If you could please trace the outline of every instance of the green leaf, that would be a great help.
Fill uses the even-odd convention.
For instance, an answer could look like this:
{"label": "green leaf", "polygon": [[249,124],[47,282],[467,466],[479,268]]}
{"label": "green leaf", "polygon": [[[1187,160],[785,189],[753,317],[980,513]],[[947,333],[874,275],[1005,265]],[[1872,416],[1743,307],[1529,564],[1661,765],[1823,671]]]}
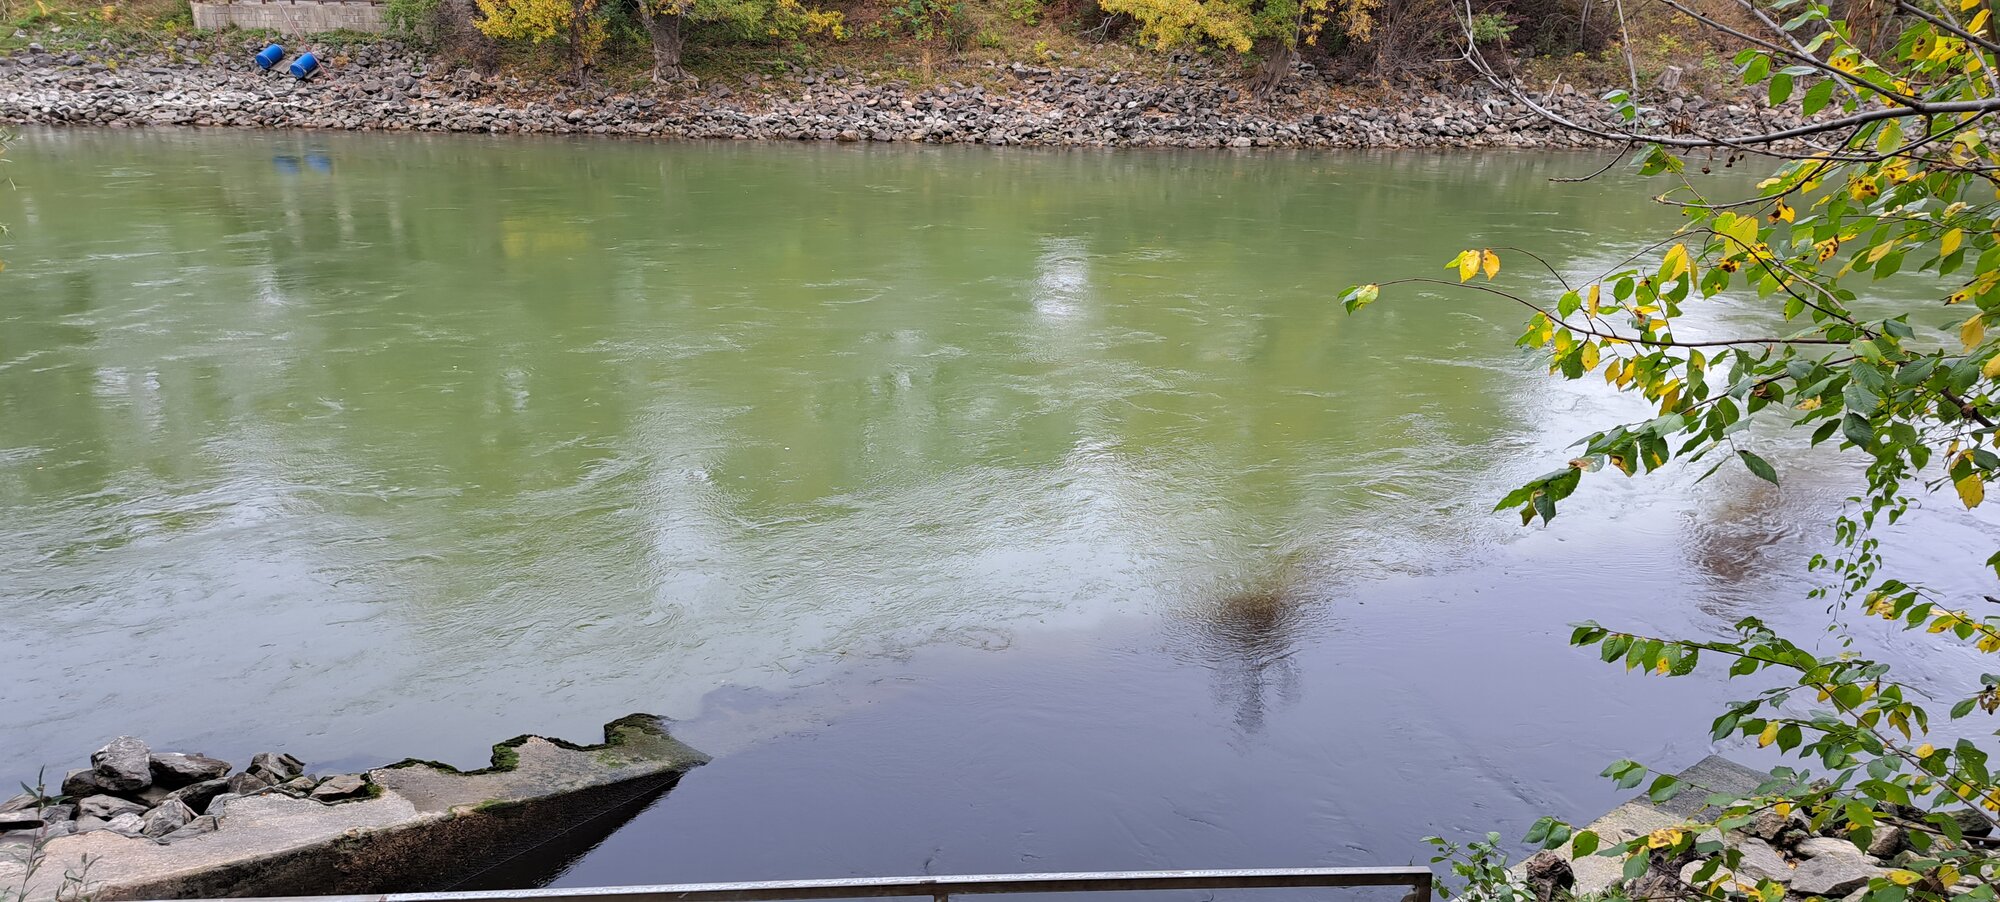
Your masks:
{"label": "green leaf", "polygon": [[1822,80],[1816,84],[1805,93],[1802,103],[1802,110],[1804,115],[1811,116],[1827,107],[1831,100],[1835,86],[1833,80]]}
{"label": "green leaf", "polygon": [[1588,856],[1596,852],[1600,844],[1600,838],[1594,831],[1584,830],[1576,833],[1571,844],[1572,858],[1579,858]]}
{"label": "green leaf", "polygon": [[1752,473],[1772,484],[1778,484],[1778,479],[1774,469],[1765,459],[1750,451],[1738,449],[1738,453],[1746,466]]}
{"label": "green leaf", "polygon": [[1380,290],[1379,285],[1373,284],[1351,286],[1343,295],[1341,299],[1347,313],[1353,313],[1374,302],[1379,296]]}
{"label": "green leaf", "polygon": [[1789,72],[1781,71],[1772,77],[1769,87],[1769,101],[1772,106],[1778,106],[1788,101],[1793,89],[1794,81],[1793,77]]}

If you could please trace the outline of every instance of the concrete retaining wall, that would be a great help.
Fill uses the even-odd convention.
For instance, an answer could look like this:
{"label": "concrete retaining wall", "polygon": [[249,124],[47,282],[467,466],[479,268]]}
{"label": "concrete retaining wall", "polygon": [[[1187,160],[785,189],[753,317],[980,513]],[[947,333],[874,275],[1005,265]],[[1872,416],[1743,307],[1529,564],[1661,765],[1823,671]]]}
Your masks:
{"label": "concrete retaining wall", "polygon": [[385,28],[384,5],[371,2],[335,2],[331,0],[252,0],[245,2],[198,2],[191,3],[195,27],[205,29],[237,28],[275,31],[289,35],[313,34],[341,30],[380,32]]}

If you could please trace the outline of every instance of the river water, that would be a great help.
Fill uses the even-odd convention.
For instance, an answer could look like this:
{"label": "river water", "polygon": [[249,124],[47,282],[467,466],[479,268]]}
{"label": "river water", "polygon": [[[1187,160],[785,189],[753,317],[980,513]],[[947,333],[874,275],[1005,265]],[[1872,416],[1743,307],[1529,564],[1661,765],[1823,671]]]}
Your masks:
{"label": "river water", "polygon": [[[1403,289],[1352,318],[1335,301],[1344,284],[1432,274],[1462,246],[1531,247],[1568,274],[1604,266],[1670,219],[1624,174],[1564,184],[1602,161],[1581,156],[1037,151],[176,132],[31,131],[11,153],[0,298],[0,777],[59,771],[119,732],[233,758],[280,746],[329,771],[411,756],[480,765],[488,742],[529,731],[588,741],[602,722],[635,710],[662,714],[716,760],[559,876],[574,884],[1106,868],[1395,864],[1424,860],[1423,834],[1517,833],[1540,812],[1590,818],[1620,798],[1595,772],[1623,755],[1681,767],[1708,753],[1707,718],[1746,687],[1629,676],[1563,644],[1574,619],[1703,636],[1753,614],[1811,634],[1831,621],[1799,566],[1855,476],[1831,457],[1760,436],[1783,488],[1729,468],[1712,479],[1594,477],[1552,527],[1527,529],[1489,506],[1513,482],[1560,464],[1569,438],[1642,411],[1593,382],[1557,383],[1514,346],[1522,311],[1468,294]],[[1938,503],[1889,536],[1890,555],[1950,592],[1990,591],[1978,568],[2000,529]],[[1976,672],[1976,661],[1861,623],[1849,631],[1930,687]],[[1695,329],[1763,323],[1749,306],[1721,301]],[[1512,287],[1546,290],[1524,256],[1503,250]]]}

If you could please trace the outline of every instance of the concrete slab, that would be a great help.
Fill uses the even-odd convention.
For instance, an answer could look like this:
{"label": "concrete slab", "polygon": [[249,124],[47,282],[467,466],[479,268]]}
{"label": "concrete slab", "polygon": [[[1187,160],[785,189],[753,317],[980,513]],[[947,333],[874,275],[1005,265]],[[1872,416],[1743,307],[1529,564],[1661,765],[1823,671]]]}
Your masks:
{"label": "concrete slab", "polygon": [[[83,889],[96,900],[287,896],[441,890],[477,881],[481,874],[557,838],[572,843],[578,831],[606,834],[673,786],[682,774],[708,759],[670,736],[658,717],[635,715],[607,724],[602,745],[582,746],[527,735],[495,746],[492,767],[467,773],[433,762],[408,761],[368,772],[374,797],[331,804],[273,794],[245,797],[226,804],[216,831],[166,844],[99,831],[48,840],[43,866],[29,883],[28,902],[54,901],[69,875],[81,874]],[[21,865],[0,862],[0,885],[18,885]]]}

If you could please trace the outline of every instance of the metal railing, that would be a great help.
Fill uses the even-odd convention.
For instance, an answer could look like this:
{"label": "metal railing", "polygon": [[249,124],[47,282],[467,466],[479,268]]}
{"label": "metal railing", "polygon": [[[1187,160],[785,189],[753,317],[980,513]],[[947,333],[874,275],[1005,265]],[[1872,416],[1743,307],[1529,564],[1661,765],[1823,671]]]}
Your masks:
{"label": "metal railing", "polygon": [[253,900],[248,902],[780,902],[794,900],[930,897],[936,902],[945,902],[956,895],[1291,888],[1341,888],[1409,886],[1402,902],[1432,902],[1432,873],[1422,866],[1054,873],[1006,875],[928,876],[692,884],[330,896]]}

